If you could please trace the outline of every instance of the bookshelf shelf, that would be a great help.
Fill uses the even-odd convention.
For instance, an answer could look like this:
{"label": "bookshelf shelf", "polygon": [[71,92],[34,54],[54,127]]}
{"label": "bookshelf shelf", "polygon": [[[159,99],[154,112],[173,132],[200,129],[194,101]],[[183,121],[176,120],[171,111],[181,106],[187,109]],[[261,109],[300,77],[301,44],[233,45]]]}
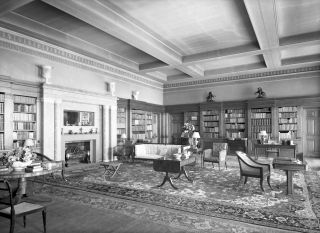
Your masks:
{"label": "bookshelf shelf", "polygon": [[204,137],[211,138],[219,138],[219,134],[220,130],[219,128],[220,120],[220,111],[218,110],[204,110],[202,111],[201,111],[203,122],[203,131]]}
{"label": "bookshelf shelf", "polygon": [[5,106],[5,95],[4,93],[0,93],[0,150],[6,149],[4,147],[4,130],[5,132],[4,125],[4,118],[5,110],[4,112]]}
{"label": "bookshelf shelf", "polygon": [[279,107],[278,110],[278,118],[279,136],[279,140],[286,139],[294,139],[297,137],[298,125],[298,113],[297,108],[296,106],[292,107],[288,107]]}
{"label": "bookshelf shelf", "polygon": [[259,137],[259,133],[264,130],[269,134],[273,133],[272,132],[272,120],[271,107],[265,107],[261,108],[251,108],[251,115],[250,113],[251,119],[251,138],[254,139],[258,139]]}

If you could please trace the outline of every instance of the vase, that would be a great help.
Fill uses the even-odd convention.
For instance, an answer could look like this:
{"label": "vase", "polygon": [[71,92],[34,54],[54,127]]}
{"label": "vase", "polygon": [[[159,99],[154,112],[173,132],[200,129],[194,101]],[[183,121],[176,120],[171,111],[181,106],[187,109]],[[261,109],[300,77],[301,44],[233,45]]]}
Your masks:
{"label": "vase", "polygon": [[20,161],[17,161],[13,162],[11,166],[14,172],[15,171],[24,171],[24,170],[29,164],[30,166],[32,162],[31,160],[29,161],[24,162]]}

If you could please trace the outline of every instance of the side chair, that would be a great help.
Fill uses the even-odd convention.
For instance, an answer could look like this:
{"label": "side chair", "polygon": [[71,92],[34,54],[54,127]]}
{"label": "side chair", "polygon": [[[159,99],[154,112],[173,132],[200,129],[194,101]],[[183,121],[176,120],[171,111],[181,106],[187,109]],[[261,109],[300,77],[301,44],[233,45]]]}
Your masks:
{"label": "side chair", "polygon": [[266,176],[268,184],[271,190],[272,190],[272,188],[270,184],[271,166],[270,164],[266,164],[260,163],[255,161],[245,153],[240,151],[236,151],[240,169],[240,176],[239,185],[244,175],[245,179],[244,184],[246,184],[248,176],[249,177],[260,178],[260,188],[264,193],[263,182],[264,179]]}
{"label": "side chair", "polygon": [[43,224],[43,228],[45,233],[46,231],[46,207],[41,205],[35,204],[33,203],[23,202],[16,204],[14,204],[14,200],[12,194],[12,190],[10,184],[7,180],[0,180],[0,191],[5,193],[1,194],[0,203],[0,217],[6,217],[4,218],[10,219],[10,233],[14,232],[15,223],[16,221],[16,217],[20,217],[23,216],[23,222],[25,228],[26,226],[26,216],[37,212],[42,212]]}
{"label": "side chair", "polygon": [[220,171],[220,163],[224,163],[226,170],[227,168],[227,154],[228,144],[226,143],[213,143],[212,148],[203,150],[203,165],[205,161],[206,162],[211,162],[214,167],[214,163],[218,163],[219,169]]}

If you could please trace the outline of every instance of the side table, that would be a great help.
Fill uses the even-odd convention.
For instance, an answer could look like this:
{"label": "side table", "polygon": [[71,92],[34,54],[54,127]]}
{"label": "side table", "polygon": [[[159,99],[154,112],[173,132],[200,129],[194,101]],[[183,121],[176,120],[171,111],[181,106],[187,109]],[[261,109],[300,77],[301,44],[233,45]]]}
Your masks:
{"label": "side table", "polygon": [[99,164],[105,168],[105,170],[103,175],[105,179],[106,181],[108,176],[109,177],[111,178],[114,177],[114,176],[118,171],[122,163],[117,161],[111,161],[109,162],[102,162]]}

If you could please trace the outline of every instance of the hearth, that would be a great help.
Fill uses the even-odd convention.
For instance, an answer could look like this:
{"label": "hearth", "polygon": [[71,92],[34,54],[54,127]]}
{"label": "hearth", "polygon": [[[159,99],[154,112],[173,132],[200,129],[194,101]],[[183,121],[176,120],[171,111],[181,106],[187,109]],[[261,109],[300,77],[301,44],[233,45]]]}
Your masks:
{"label": "hearth", "polygon": [[79,141],[75,142],[67,142],[65,145],[65,156],[66,166],[69,166],[73,164],[86,163],[90,163],[90,141]]}

